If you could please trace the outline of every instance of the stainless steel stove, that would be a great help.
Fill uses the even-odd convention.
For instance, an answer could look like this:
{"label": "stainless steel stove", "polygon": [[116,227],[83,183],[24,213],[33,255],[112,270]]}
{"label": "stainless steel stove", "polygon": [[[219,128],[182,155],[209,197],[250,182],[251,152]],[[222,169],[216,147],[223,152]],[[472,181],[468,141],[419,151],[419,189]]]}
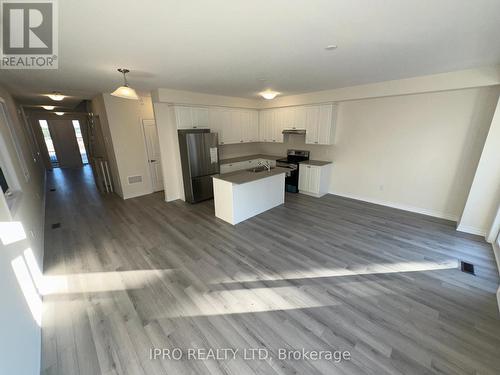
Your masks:
{"label": "stainless steel stove", "polygon": [[290,170],[290,172],[286,174],[285,183],[285,190],[288,192],[298,193],[298,188],[299,170],[298,166],[299,162],[309,160],[309,156],[310,152],[305,150],[287,150],[287,158],[280,159],[275,162],[278,167],[286,168]]}

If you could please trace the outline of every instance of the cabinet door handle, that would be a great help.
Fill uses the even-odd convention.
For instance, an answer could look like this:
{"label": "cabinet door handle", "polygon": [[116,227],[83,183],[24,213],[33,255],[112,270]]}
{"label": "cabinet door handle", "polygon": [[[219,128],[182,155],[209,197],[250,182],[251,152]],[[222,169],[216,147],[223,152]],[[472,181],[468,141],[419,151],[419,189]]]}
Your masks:
{"label": "cabinet door handle", "polygon": [[192,127],[196,129],[197,127],[198,126],[194,126]]}
{"label": "cabinet door handle", "polygon": [[318,144],[318,141],[313,142],[316,144]]}

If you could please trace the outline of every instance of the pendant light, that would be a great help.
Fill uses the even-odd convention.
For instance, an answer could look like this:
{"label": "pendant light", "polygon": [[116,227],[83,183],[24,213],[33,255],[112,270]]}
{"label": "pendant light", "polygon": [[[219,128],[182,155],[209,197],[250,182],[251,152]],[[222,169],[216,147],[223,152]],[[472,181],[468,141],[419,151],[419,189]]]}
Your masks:
{"label": "pendant light", "polygon": [[129,99],[138,100],[139,98],[136,92],[133,88],[129,87],[129,85],[127,81],[126,74],[129,73],[129,69],[121,68],[117,70],[123,74],[124,81],[124,85],[119,87],[113,92],[110,94],[113,96]]}

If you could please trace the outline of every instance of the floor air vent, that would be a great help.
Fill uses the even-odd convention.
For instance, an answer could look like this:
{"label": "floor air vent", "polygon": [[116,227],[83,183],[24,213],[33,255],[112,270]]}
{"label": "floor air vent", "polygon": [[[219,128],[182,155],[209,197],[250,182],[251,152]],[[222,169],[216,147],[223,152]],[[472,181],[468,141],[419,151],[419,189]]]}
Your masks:
{"label": "floor air vent", "polygon": [[475,275],[474,265],[471,263],[466,262],[462,261],[461,262],[461,271],[467,273],[474,275]]}

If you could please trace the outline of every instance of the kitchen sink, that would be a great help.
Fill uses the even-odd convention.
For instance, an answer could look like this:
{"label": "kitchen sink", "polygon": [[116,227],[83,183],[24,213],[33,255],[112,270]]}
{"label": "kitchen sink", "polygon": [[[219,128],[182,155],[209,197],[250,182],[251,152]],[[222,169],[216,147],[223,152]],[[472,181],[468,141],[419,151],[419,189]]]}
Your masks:
{"label": "kitchen sink", "polygon": [[[254,173],[258,173],[263,172],[268,170],[269,169],[263,166],[259,166],[261,167],[250,168],[252,169],[247,169],[247,171]],[[276,167],[271,167],[271,170],[275,168]]]}

